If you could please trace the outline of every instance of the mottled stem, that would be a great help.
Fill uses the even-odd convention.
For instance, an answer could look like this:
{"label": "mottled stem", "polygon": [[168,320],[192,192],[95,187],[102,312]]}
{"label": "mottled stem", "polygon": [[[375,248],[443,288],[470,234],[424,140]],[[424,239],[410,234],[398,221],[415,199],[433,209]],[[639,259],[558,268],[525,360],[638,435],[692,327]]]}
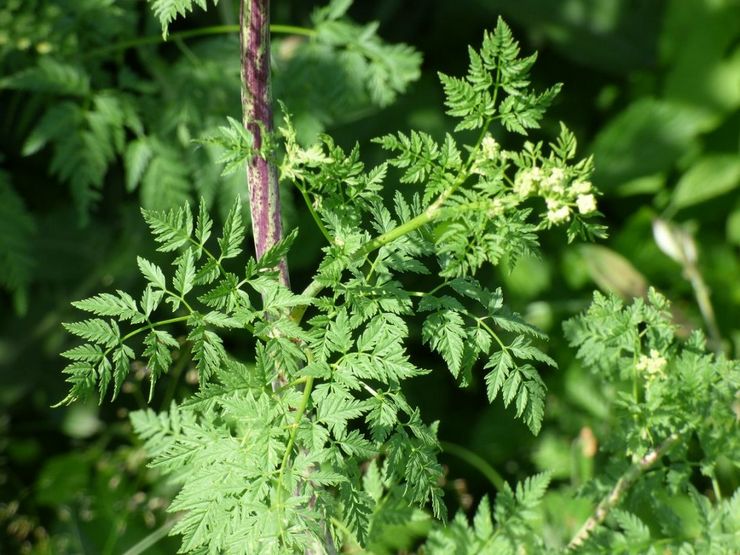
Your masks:
{"label": "mottled stem", "polygon": [[[242,0],[240,6],[240,37],[243,122],[254,138],[254,146],[257,151],[261,148],[264,140],[263,134],[273,130],[272,117],[270,63],[270,37],[269,18],[270,4],[269,0]],[[281,209],[276,168],[268,159],[257,154],[249,162],[247,168],[247,177],[250,195],[252,225],[256,254],[257,258],[282,238]],[[280,265],[280,276],[283,284],[289,286],[287,263],[283,260]]]}

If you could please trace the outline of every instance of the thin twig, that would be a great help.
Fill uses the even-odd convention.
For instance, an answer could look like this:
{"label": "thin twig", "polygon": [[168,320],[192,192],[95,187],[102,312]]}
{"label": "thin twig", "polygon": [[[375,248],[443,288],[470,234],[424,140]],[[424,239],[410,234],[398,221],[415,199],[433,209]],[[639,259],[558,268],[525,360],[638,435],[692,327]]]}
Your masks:
{"label": "thin twig", "polygon": [[599,503],[594,513],[581,527],[568,544],[568,549],[574,549],[582,545],[596,528],[602,524],[612,509],[618,505],[626,493],[636,480],[662,458],[678,441],[681,437],[681,433],[673,433],[657,447],[650,451],[630,467],[618,480],[611,491]]}

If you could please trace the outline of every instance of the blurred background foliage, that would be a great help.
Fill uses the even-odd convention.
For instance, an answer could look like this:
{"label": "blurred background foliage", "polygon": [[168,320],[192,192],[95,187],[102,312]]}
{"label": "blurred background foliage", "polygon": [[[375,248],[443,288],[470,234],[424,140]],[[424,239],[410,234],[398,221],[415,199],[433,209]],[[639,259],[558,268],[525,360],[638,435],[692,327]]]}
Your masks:
{"label": "blurred background foliage", "polygon": [[[274,92],[293,113],[302,141],[327,131],[344,147],[359,142],[368,163],[382,156],[368,139],[390,131],[414,128],[439,136],[453,127],[443,112],[436,70],[455,75],[465,70],[467,44],[476,44],[501,14],[508,21],[526,50],[541,53],[533,75],[539,88],[561,81],[565,88],[537,137],[553,138],[562,119],[576,132],[582,154],[594,153],[597,171],[594,182],[605,193],[600,202],[611,237],[597,245],[564,245],[561,237],[546,238],[541,256],[484,277],[490,287],[502,286],[513,306],[552,336],[548,349],[561,368],[544,374],[549,390],[544,429],[535,439],[498,404],[487,406],[480,382],[459,392],[447,372],[437,371],[412,383],[410,392],[427,421],[440,420],[450,508],[468,510],[503,479],[519,479],[538,470],[551,470],[557,485],[546,497],[542,532],[553,546],[568,538],[591,509],[588,501],[573,501],[573,494],[603,466],[596,448],[610,434],[610,390],[582,371],[562,338],[561,322],[587,306],[595,287],[627,297],[643,296],[651,284],[670,297],[681,330],[705,329],[715,350],[740,355],[740,6],[737,0],[504,0],[357,1],[348,14],[360,27],[318,33],[273,35]],[[163,511],[172,492],[162,490],[131,437],[127,411],[142,406],[143,367],[115,405],[80,404],[67,409],[49,409],[65,392],[58,353],[68,346],[60,323],[72,318],[69,303],[99,290],[136,286],[136,253],[156,259],[137,207],[165,207],[202,195],[218,214],[247,191],[240,172],[221,178],[217,151],[194,141],[213,133],[230,116],[240,119],[237,37],[219,26],[236,24],[237,1],[221,0],[218,7],[174,23],[166,44],[145,2],[134,0],[6,0],[0,7],[0,452],[0,553],[172,553],[176,548],[163,537],[170,523]],[[309,281],[322,241],[293,191],[283,192],[287,225],[301,227],[300,246],[290,259],[292,281],[297,289]],[[182,358],[159,387],[153,408],[162,408],[194,387],[188,360]],[[323,2],[273,0],[273,23],[312,27],[311,13]],[[410,547],[430,524],[422,513],[416,521],[398,527],[377,553]],[[740,483],[735,461],[720,461],[717,473],[721,489],[731,493]],[[424,55],[420,73],[398,55],[399,42],[409,44]],[[420,344],[413,347],[430,368],[436,360]],[[685,525],[689,531],[696,516],[687,511]]]}

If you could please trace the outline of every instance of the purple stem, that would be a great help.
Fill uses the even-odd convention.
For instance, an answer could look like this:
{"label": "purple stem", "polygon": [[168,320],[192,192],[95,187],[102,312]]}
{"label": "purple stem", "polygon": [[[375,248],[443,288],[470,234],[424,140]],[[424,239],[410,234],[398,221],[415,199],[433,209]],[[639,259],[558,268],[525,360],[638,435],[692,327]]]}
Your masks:
{"label": "purple stem", "polygon": [[[243,122],[254,138],[254,145],[257,150],[261,148],[263,140],[262,134],[271,132],[273,128],[272,119],[270,66],[270,37],[269,24],[270,0],[242,0],[240,4],[240,37]],[[257,155],[249,161],[247,169],[247,178],[250,195],[252,226],[257,258],[282,238],[281,208],[276,167],[261,155]],[[279,266],[281,283],[289,287],[289,278],[287,264],[284,259]]]}

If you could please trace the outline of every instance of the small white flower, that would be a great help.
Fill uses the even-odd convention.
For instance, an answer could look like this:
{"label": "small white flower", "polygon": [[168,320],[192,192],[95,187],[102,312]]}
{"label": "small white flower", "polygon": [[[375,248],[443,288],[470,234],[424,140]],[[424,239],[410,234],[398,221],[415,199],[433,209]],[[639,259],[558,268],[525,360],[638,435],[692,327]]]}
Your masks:
{"label": "small white flower", "polygon": [[490,160],[496,158],[497,155],[500,149],[500,146],[494,138],[490,134],[486,134],[481,144],[482,153],[484,157]]}
{"label": "small white flower", "polygon": [[482,166],[483,166],[480,159],[475,159],[470,170],[471,174],[481,175],[485,175],[485,172]]}
{"label": "small white flower", "polygon": [[579,213],[583,214],[587,214],[592,212],[596,210],[596,201],[594,195],[590,194],[578,196],[576,202]]}
{"label": "small white flower", "polygon": [[559,182],[563,180],[565,175],[563,170],[560,168],[556,167],[551,169],[549,177],[554,181]]}
{"label": "small white flower", "polygon": [[504,213],[504,205],[503,201],[499,198],[495,198],[491,202],[487,211],[488,218],[496,217]]}
{"label": "small white flower", "polygon": [[562,192],[564,192],[562,185],[565,176],[564,171],[560,168],[551,168],[549,172],[546,177],[542,180],[541,187],[543,191],[555,191],[555,189],[559,189]]}
{"label": "small white flower", "polygon": [[646,372],[649,376],[653,377],[658,375],[662,375],[667,362],[667,360],[655,349],[651,349],[649,356],[645,355],[641,355],[636,366],[637,370]]}
{"label": "small white flower", "polygon": [[589,181],[574,181],[570,187],[572,195],[583,195],[591,192],[592,188],[592,183]]}
{"label": "small white flower", "polygon": [[554,224],[559,224],[569,219],[570,213],[570,207],[564,205],[556,209],[550,209],[547,213],[547,217],[550,222]]}
{"label": "small white flower", "polygon": [[545,200],[547,208],[552,211],[557,210],[562,204],[563,203],[554,198],[546,198]]}
{"label": "small white flower", "polygon": [[535,166],[529,169],[523,170],[516,176],[514,186],[514,191],[520,198],[524,198],[530,195],[536,191],[537,184],[541,176],[541,169]]}

